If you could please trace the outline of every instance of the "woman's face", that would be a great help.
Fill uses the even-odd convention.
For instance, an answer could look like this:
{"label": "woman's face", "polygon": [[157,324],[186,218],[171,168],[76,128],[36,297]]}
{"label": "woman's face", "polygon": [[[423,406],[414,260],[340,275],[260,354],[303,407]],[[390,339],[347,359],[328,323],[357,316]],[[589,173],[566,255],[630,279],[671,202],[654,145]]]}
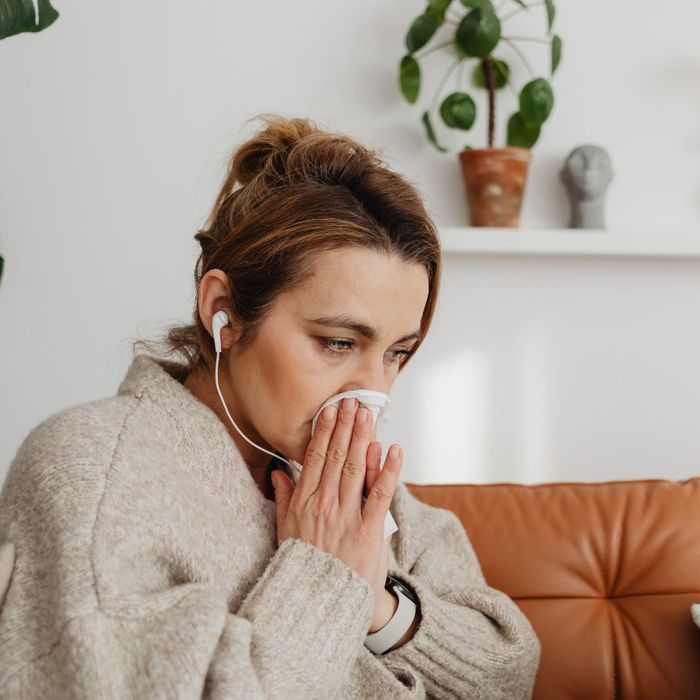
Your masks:
{"label": "woman's face", "polygon": [[[230,412],[240,429],[253,442],[302,463],[311,434],[311,422],[324,401],[335,394],[353,389],[367,389],[390,393],[403,357],[417,341],[422,316],[428,295],[428,275],[422,264],[408,264],[395,255],[389,256],[354,247],[318,252],[313,259],[313,275],[302,285],[279,295],[260,327],[253,343],[242,350],[232,349],[233,330],[227,326],[229,342],[222,347],[230,348],[225,390],[222,381],[222,363],[219,372],[220,384]],[[254,468],[268,464],[271,457],[243,440],[226,417],[225,422],[249,467]],[[363,324],[368,337],[359,330],[342,326],[352,322]]]}

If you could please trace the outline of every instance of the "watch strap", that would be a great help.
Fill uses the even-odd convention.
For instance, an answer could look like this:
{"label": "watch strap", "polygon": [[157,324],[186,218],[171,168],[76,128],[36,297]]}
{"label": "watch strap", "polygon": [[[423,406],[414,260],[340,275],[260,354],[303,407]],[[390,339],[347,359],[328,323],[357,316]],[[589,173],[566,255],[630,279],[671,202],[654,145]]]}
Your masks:
{"label": "watch strap", "polygon": [[371,651],[376,654],[382,654],[396,644],[405,634],[413,623],[416,616],[416,604],[397,586],[391,584],[391,591],[398,599],[398,606],[392,618],[380,629],[366,636],[364,644]]}

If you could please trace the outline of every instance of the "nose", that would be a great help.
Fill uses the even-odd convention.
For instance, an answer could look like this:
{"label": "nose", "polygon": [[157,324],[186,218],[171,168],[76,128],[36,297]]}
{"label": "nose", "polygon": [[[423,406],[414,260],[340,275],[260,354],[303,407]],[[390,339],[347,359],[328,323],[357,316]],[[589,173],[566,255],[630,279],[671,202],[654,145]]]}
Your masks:
{"label": "nose", "polygon": [[350,370],[350,375],[338,393],[352,390],[361,389],[377,391],[388,394],[390,393],[394,378],[392,371],[388,369],[382,356],[378,362],[375,357],[369,358],[357,365]]}

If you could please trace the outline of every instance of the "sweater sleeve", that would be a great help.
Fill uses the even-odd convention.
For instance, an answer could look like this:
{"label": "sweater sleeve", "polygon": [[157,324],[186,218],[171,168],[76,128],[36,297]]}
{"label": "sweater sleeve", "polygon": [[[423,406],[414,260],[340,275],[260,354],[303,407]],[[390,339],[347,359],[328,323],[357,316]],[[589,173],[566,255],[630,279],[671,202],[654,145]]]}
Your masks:
{"label": "sweater sleeve", "polygon": [[[13,657],[28,640],[22,634],[23,619],[11,615],[1,628],[0,673],[0,697],[9,700],[15,698],[232,698],[326,698],[332,696],[347,680],[371,621],[373,594],[367,582],[340,560],[299,539],[284,540],[235,615],[228,610],[225,595],[206,584],[184,584],[160,594],[129,595],[129,600],[113,601],[63,620],[57,635],[49,644],[34,648],[32,659],[13,663]],[[24,552],[18,549],[15,576],[22,573]],[[4,612],[14,611],[11,596]],[[55,620],[44,620],[49,628],[56,628]]]}
{"label": "sweater sleeve", "polygon": [[411,640],[397,649],[373,658],[402,679],[411,692],[406,697],[463,698],[518,700],[531,698],[541,650],[540,643],[531,624],[515,602],[504,593],[487,585],[471,543],[459,518],[452,511],[433,507],[419,501],[401,484],[401,495],[396,506],[400,514],[397,565],[390,568],[389,573],[407,583],[418,595],[422,619]]}
{"label": "sweater sleeve", "polygon": [[99,516],[111,523],[100,543],[101,566],[96,566],[94,531],[97,509],[103,500],[103,470],[90,463],[50,464],[44,461],[15,460],[0,495],[0,542],[14,542],[15,566],[0,614],[0,697],[4,700],[58,698],[84,699],[103,698],[329,698],[347,684],[372,618],[375,594],[367,580],[339,559],[300,539],[284,539],[235,608],[231,609],[228,586],[218,582],[171,578],[166,567],[157,567],[161,551],[157,532],[137,528],[133,501],[114,513],[104,504]]}

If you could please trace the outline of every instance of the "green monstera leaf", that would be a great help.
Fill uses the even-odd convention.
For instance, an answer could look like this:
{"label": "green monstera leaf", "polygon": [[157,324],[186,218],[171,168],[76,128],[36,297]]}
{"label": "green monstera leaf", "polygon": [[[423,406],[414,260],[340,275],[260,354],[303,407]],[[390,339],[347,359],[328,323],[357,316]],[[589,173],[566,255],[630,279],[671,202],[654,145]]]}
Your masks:
{"label": "green monstera leaf", "polygon": [[554,98],[552,89],[549,83],[543,78],[537,78],[526,84],[521,91],[519,96],[520,114],[524,122],[531,127],[540,126],[548,117],[551,112],[553,106]]}
{"label": "green monstera leaf", "polygon": [[466,55],[472,57],[483,57],[489,54],[499,42],[501,35],[501,24],[493,9],[485,6],[471,10],[462,20],[457,29],[455,37],[457,43]]}
{"label": "green monstera leaf", "polygon": [[421,77],[419,63],[412,55],[405,55],[401,60],[399,70],[399,80],[401,91],[408,102],[412,104],[416,102],[420,89]]}
{"label": "green monstera leaf", "polygon": [[444,99],[440,107],[440,113],[443,121],[448,127],[466,130],[472,129],[476,116],[476,106],[474,101],[469,94],[462,92],[454,92]]}
{"label": "green monstera leaf", "polygon": [[507,127],[507,144],[510,146],[517,146],[525,148],[530,148],[535,144],[539,137],[540,133],[540,125],[532,126],[525,123],[520,113],[517,112],[510,116]]}
{"label": "green monstera leaf", "polygon": [[[510,75],[510,70],[507,63],[498,59],[492,59],[494,71],[493,71],[495,88],[500,89],[506,86]],[[475,66],[472,75],[472,81],[475,86],[481,88],[486,88],[486,80],[483,69],[480,63]]]}
{"label": "green monstera leaf", "polygon": [[48,0],[37,0],[37,7],[36,11],[32,0],[0,0],[0,39],[27,32],[39,32],[51,25],[58,18],[59,13],[53,8]]}

